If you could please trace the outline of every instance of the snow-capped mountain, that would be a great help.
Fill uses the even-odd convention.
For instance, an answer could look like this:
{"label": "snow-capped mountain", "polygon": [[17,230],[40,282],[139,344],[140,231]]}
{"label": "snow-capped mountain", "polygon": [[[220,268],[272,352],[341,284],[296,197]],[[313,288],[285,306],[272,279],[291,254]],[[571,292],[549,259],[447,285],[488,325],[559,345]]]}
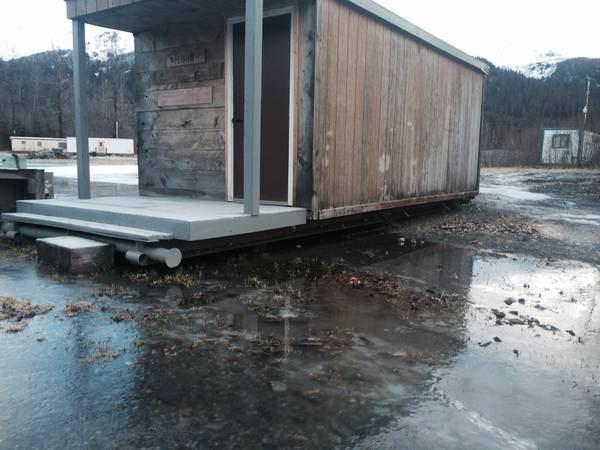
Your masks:
{"label": "snow-capped mountain", "polygon": [[554,74],[559,64],[567,59],[554,52],[550,51],[536,57],[533,62],[523,65],[515,67],[513,69],[529,78],[542,79],[548,78]]}

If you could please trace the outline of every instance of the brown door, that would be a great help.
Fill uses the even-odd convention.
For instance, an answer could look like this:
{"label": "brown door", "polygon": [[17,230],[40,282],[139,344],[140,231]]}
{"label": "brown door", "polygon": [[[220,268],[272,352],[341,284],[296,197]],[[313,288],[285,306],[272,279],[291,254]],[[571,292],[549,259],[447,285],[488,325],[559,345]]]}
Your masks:
{"label": "brown door", "polygon": [[[288,202],[288,188],[290,97],[290,71],[291,59],[290,50],[291,28],[291,14],[264,18],[263,43],[263,61],[261,139],[261,201]],[[245,24],[234,24],[233,33],[233,92],[234,162],[233,166],[234,186],[234,198],[239,199],[243,198],[244,184],[244,147],[243,143],[244,91]]]}

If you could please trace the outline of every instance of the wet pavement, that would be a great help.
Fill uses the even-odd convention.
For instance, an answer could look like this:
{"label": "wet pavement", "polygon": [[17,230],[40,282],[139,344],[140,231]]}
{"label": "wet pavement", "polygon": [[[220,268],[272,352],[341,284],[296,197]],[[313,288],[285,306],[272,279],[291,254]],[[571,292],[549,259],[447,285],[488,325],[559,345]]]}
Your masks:
{"label": "wet pavement", "polygon": [[[0,241],[0,296],[27,299],[34,305],[54,305],[53,311],[31,317],[27,314],[0,321],[0,405],[0,448],[303,448],[596,449],[600,440],[600,342],[600,271],[597,265],[568,258],[534,255],[527,251],[529,235],[518,235],[524,242],[522,250],[507,252],[490,240],[466,246],[466,239],[448,242],[427,231],[427,221],[413,220],[402,226],[331,235],[194,260],[176,272],[120,266],[117,271],[86,277],[64,277],[37,267],[33,248]],[[539,226],[546,222],[534,213],[541,198],[525,209],[513,193],[514,208],[532,215]],[[485,192],[475,205],[490,204],[497,193]],[[491,174],[483,182],[501,188],[502,184]],[[24,324],[20,332],[6,332],[17,323]],[[502,201],[502,217],[513,207]]]}

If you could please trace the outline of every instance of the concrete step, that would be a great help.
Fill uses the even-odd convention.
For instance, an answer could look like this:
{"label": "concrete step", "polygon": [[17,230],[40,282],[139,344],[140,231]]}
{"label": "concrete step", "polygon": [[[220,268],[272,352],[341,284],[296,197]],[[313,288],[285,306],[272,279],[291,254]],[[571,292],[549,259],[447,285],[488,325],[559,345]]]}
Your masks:
{"label": "concrete step", "polygon": [[149,228],[154,231],[171,234],[176,239],[188,240],[190,229],[189,222],[170,217],[160,217],[150,214],[145,214],[143,207],[133,213],[130,208],[121,208],[110,205],[103,208],[101,203],[94,202],[88,205],[84,202],[78,203],[56,200],[44,202],[26,200],[17,202],[17,212],[65,218],[95,223],[101,223],[123,227],[144,229]]}
{"label": "concrete step", "polygon": [[127,227],[104,223],[81,220],[64,217],[59,217],[39,214],[23,213],[7,213],[2,215],[2,220],[6,222],[11,222],[42,226],[98,235],[107,237],[139,242],[157,242],[163,240],[170,240],[174,239],[173,234],[159,231],[155,231],[138,228]]}

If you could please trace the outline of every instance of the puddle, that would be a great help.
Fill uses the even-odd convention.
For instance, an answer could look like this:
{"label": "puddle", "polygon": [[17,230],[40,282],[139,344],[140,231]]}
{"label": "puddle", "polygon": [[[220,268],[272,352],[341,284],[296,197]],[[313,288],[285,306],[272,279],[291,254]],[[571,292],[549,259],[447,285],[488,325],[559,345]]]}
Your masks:
{"label": "puddle", "polygon": [[561,216],[564,221],[572,223],[585,225],[600,226],[600,215],[594,214],[584,214],[578,215],[568,214],[564,214]]}
{"label": "puddle", "polygon": [[504,197],[512,200],[527,201],[532,201],[534,202],[548,200],[552,198],[548,195],[540,193],[531,192],[524,187],[509,186],[503,185],[504,186],[485,185],[480,188],[480,193],[490,195],[494,195]]}
{"label": "puddle", "polygon": [[[259,255],[241,254],[188,267],[164,285],[157,274],[147,277],[143,271],[86,278],[57,277],[38,270],[31,259],[0,258],[0,293],[27,299],[34,304],[54,304],[53,312],[32,318],[24,332],[13,334],[0,333],[1,362],[0,369],[0,446],[7,448],[207,448],[212,446],[250,448],[398,448],[399,441],[407,448],[594,448],[600,435],[600,355],[599,270],[579,263],[476,253],[463,249],[402,240],[392,233],[370,233],[347,240],[328,239]],[[78,300],[92,304],[69,317],[64,309]],[[535,318],[539,323],[509,324],[509,317]],[[396,297],[396,284],[404,287]]]}

